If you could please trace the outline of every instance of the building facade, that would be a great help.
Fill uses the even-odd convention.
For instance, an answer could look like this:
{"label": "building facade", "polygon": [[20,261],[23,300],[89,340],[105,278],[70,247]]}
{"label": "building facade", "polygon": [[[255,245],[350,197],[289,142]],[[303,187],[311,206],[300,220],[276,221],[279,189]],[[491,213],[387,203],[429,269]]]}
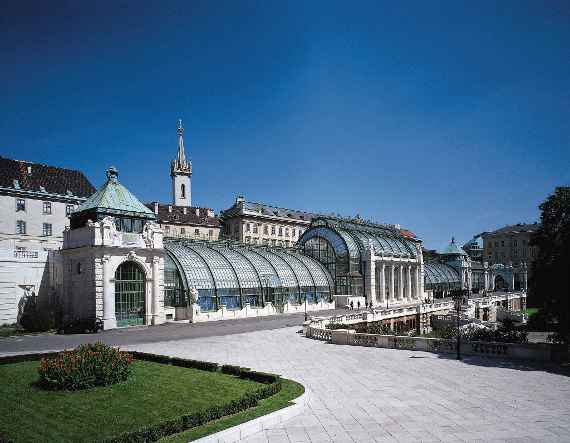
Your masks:
{"label": "building facade", "polygon": [[69,215],[96,190],[82,172],[35,163],[8,159],[0,157],[0,248],[22,251],[38,251],[58,249],[62,246],[64,228],[69,225]]}
{"label": "building facade", "polygon": [[532,235],[539,227],[538,223],[532,224],[522,224],[510,225],[491,232],[482,233],[483,243],[483,256],[485,261],[492,265],[497,264],[507,265],[511,264],[515,265],[524,263],[528,265],[537,257],[537,250],[536,246],[530,246],[530,240]]}
{"label": "building facade", "polygon": [[155,214],[146,207],[118,181],[118,173],[114,167],[107,171],[107,182],[71,215],[70,227],[64,231],[64,243],[61,251],[61,264],[63,277],[58,292],[57,304],[61,311],[61,322],[65,324],[76,319],[89,319],[102,318],[105,329],[128,326],[159,324],[164,322],[164,253],[161,228],[155,222]]}
{"label": "building facade", "polygon": [[271,205],[246,201],[243,196],[238,196],[233,206],[221,212],[220,216],[223,226],[223,238],[235,240],[248,244],[287,247],[293,247],[305,231],[310,225],[315,214],[297,210],[276,207]]}

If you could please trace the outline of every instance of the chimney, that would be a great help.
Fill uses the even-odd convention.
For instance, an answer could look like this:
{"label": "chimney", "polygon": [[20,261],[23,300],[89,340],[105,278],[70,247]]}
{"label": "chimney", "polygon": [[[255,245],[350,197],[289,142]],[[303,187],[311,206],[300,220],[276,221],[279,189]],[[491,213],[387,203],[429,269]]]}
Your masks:
{"label": "chimney", "polygon": [[213,209],[209,209],[208,207],[207,212],[207,216],[210,217],[214,217],[214,213]]}
{"label": "chimney", "polygon": [[186,215],[187,213],[187,207],[183,207],[183,214]]}
{"label": "chimney", "polygon": [[198,218],[200,215],[200,210],[199,208],[195,208],[195,214]]}
{"label": "chimney", "polygon": [[168,208],[168,212],[171,213],[172,213],[172,205],[169,205]]}
{"label": "chimney", "polygon": [[31,175],[32,173],[32,169],[31,165],[28,165],[27,167],[27,171],[28,175]]}
{"label": "chimney", "polygon": [[154,202],[154,213],[158,215],[159,211],[159,204],[158,202]]}

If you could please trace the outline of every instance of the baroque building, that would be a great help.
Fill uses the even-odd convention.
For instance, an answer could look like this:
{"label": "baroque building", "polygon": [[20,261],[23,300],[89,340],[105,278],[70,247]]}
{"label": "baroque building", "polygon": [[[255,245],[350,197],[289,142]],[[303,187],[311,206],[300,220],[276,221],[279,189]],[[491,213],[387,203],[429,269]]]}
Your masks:
{"label": "baroque building", "polygon": [[518,223],[520,224],[506,226],[491,232],[486,232],[482,234],[483,242],[483,259],[491,264],[501,264],[505,265],[526,263],[528,266],[537,257],[537,247],[529,245],[532,234],[539,228],[539,223],[527,224]]}
{"label": "baroque building", "polygon": [[293,247],[308,227],[315,215],[307,212],[278,207],[266,204],[246,201],[241,195],[236,198],[234,205],[219,214],[223,224],[223,237],[249,244],[258,245]]}

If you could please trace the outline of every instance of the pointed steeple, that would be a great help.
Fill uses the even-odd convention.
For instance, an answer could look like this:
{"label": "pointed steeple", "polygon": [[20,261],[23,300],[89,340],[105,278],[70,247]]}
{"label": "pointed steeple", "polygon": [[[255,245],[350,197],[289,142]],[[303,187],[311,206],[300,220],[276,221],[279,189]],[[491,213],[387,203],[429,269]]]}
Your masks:
{"label": "pointed steeple", "polygon": [[171,168],[171,175],[173,176],[179,174],[183,175],[187,175],[191,174],[191,163],[186,159],[183,136],[184,130],[181,119],[179,119],[177,125],[178,145],[178,149],[176,158],[172,161]]}

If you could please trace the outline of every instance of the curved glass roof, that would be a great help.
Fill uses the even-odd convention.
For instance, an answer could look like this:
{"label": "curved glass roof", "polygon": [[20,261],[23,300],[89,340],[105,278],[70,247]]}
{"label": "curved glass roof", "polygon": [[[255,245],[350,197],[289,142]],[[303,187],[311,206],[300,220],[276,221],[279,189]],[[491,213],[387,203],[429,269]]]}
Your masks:
{"label": "curved glass roof", "polygon": [[424,281],[427,289],[441,288],[446,289],[453,287],[459,287],[461,282],[458,272],[451,266],[438,262],[426,262],[424,265]]}
{"label": "curved glass roof", "polygon": [[303,233],[298,242],[300,246],[310,239],[316,237],[322,237],[329,241],[337,254],[348,254],[352,258],[361,259],[364,252],[368,249],[370,244],[374,247],[376,254],[406,258],[417,258],[420,253],[415,241],[403,235],[399,230],[392,226],[345,220],[332,217],[320,217],[313,220],[311,227]]}
{"label": "curved glass roof", "polygon": [[166,252],[178,267],[186,288],[224,290],[229,289],[262,288],[266,286],[276,288],[280,287],[297,289],[300,294],[302,287],[313,288],[319,292],[328,291],[332,294],[334,290],[333,280],[326,268],[316,260],[291,250],[224,242],[204,242],[188,240],[167,240],[164,245]]}

